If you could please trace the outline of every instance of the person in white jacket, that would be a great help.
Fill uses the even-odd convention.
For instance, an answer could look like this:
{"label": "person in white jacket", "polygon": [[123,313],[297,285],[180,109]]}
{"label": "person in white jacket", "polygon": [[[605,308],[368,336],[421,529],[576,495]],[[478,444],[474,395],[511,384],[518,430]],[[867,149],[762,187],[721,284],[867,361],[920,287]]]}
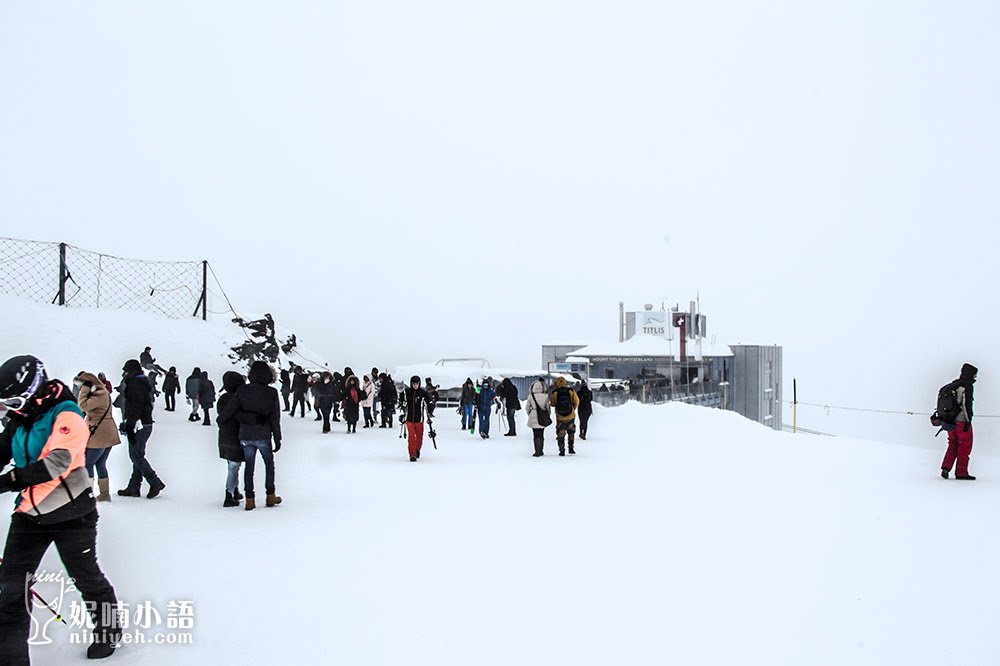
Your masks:
{"label": "person in white jacket", "polygon": [[544,428],[552,423],[550,412],[550,398],[541,377],[531,385],[529,395],[526,402],[526,410],[528,427],[532,429],[533,434],[534,450],[533,457],[543,457]]}
{"label": "person in white jacket", "polygon": [[369,428],[374,426],[374,420],[372,412],[375,400],[375,385],[370,376],[365,375],[362,388],[366,396],[362,402],[364,417],[365,422],[363,428]]}

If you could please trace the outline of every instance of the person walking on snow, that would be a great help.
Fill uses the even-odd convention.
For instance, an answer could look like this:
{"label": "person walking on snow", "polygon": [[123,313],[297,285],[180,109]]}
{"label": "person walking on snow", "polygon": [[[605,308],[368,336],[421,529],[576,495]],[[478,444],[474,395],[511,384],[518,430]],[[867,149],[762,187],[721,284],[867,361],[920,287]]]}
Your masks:
{"label": "person walking on snow", "polygon": [[375,422],[372,411],[375,403],[375,385],[370,376],[365,374],[362,389],[365,397],[362,401],[363,414],[365,422],[363,428],[368,428],[373,427]]}
{"label": "person walking on snow", "polygon": [[263,361],[254,361],[248,374],[249,383],[239,388],[218,417],[227,424],[235,418],[239,424],[239,436],[244,455],[245,510],[255,510],[254,473],[256,454],[260,453],[265,465],[266,507],[272,507],[281,503],[282,498],[276,495],[274,454],[280,450],[282,438],[280,423],[281,407],[277,390],[270,386],[274,379],[270,367]]}
{"label": "person walking on snow", "polygon": [[330,416],[335,402],[335,385],[333,376],[328,371],[322,373],[318,381],[313,388],[313,392],[317,399],[317,412],[323,422],[322,432],[327,435],[331,430]]}
{"label": "person walking on snow", "polygon": [[491,378],[488,378],[483,381],[479,394],[478,401],[479,428],[481,439],[489,439],[490,420],[493,403],[496,393],[492,387]]}
{"label": "person walking on snow", "polygon": [[569,388],[565,377],[557,377],[556,382],[556,388],[550,395],[550,403],[555,407],[556,423],[556,433],[560,456],[566,456],[564,440],[568,438],[568,451],[571,455],[575,454],[574,448],[576,428],[575,423],[576,411],[579,406],[579,398],[574,390]]}
{"label": "person walking on snow", "polygon": [[203,371],[201,384],[199,392],[199,402],[204,412],[204,419],[202,424],[205,426],[211,426],[210,413],[211,408],[215,406],[216,396],[216,389],[214,383],[210,379],[207,371]]}
{"label": "person walking on snow", "polygon": [[308,382],[308,378],[301,367],[296,367],[292,381],[292,390],[293,398],[291,408],[290,416],[293,417],[297,407],[300,407],[300,418],[304,418],[306,409],[307,395],[309,389]]}
{"label": "person walking on snow", "polygon": [[94,626],[92,642],[86,653],[89,660],[110,657],[121,639],[121,620],[115,591],[102,571],[97,558],[97,534],[98,514],[92,491],[92,482],[85,468],[86,447],[90,433],[81,411],[73,399],[70,389],[58,380],[49,380],[42,362],[34,356],[16,356],[0,365],[0,401],[9,420],[0,437],[0,470],[13,461],[13,468],[0,475],[0,493],[18,492],[0,567],[0,665],[24,666],[30,663],[29,640],[33,602],[30,582],[48,548],[53,542],[75,588],[79,590]]}
{"label": "person walking on snow", "polygon": [[290,411],[289,397],[291,392],[291,379],[287,369],[282,369],[280,373],[280,391],[283,401],[283,411],[286,412]]}
{"label": "person walking on snow", "polygon": [[498,396],[502,398],[506,414],[508,425],[508,431],[504,436],[516,436],[516,427],[515,418],[516,412],[521,409],[517,388],[509,378],[505,378],[501,383],[497,391]]}
{"label": "person walking on snow", "polygon": [[379,392],[379,399],[381,403],[381,408],[382,422],[379,428],[387,428],[393,426],[393,417],[395,413],[395,407],[397,400],[397,396],[395,387],[395,383],[390,374],[388,373],[382,376]]}
{"label": "person walking on snow", "polygon": [[245,385],[245,379],[242,374],[234,371],[229,371],[223,374],[223,391],[218,400],[217,407],[218,443],[220,458],[227,460],[227,478],[225,488],[225,496],[223,507],[233,507],[238,506],[243,497],[238,490],[238,485],[240,465],[244,462],[245,456],[239,437],[239,415],[233,420],[225,422],[219,417],[225,410],[227,405],[234,397],[239,388]]}
{"label": "person walking on snow", "polygon": [[589,420],[593,413],[593,408],[592,404],[593,398],[593,394],[591,390],[587,385],[586,380],[582,380],[577,395],[579,399],[579,404],[578,413],[580,421],[580,427],[579,429],[580,439],[585,441],[587,437],[588,427]]}
{"label": "person walking on snow", "polygon": [[356,433],[357,423],[360,417],[360,404],[366,397],[364,392],[358,385],[358,377],[352,374],[346,378],[346,386],[342,403],[342,409],[347,426],[347,433]]}
{"label": "person walking on snow", "polygon": [[429,403],[429,394],[422,388],[419,376],[415,375],[410,379],[410,385],[402,391],[400,405],[404,413],[404,422],[406,427],[409,458],[410,462],[416,462],[420,457],[422,445],[424,426],[424,413]]}
{"label": "person walking on snow", "polygon": [[471,378],[467,378],[461,389],[460,406],[462,417],[462,429],[473,431],[475,426],[474,421],[474,415],[475,407],[478,397],[475,385]]}
{"label": "person walking on snow", "polygon": [[543,449],[544,445],[544,429],[551,423],[549,395],[546,391],[544,381],[540,378],[531,384],[528,400],[526,402],[526,410],[528,427],[532,430],[534,449],[533,457],[540,457],[544,455]]}
{"label": "person walking on snow", "polygon": [[188,418],[189,422],[195,422],[200,420],[199,407],[199,399],[201,388],[201,371],[199,367],[195,367],[190,376],[186,379],[185,388],[185,393],[188,400],[192,407],[192,411]]}
{"label": "person walking on snow", "polygon": [[120,433],[114,421],[110,395],[103,383],[92,373],[83,372],[74,379],[74,384],[80,383],[80,392],[78,398],[78,405],[85,416],[89,432],[85,463],[88,474],[93,482],[96,473],[99,493],[96,497],[97,501],[111,501],[107,461],[112,447],[121,443]]}
{"label": "person walking on snow", "polygon": [[180,391],[180,386],[175,365],[170,368],[166,373],[162,387],[165,401],[165,407],[166,411],[172,412],[176,410],[176,396]]}
{"label": "person walking on snow", "polygon": [[148,380],[144,375],[138,361],[132,358],[122,366],[125,377],[124,387],[125,413],[124,428],[129,447],[129,455],[132,462],[132,474],[126,488],[117,491],[119,496],[128,497],[139,497],[141,493],[141,485],[144,478],[150,486],[147,499],[154,499],[166,487],[146,458],[146,449],[153,430],[152,410],[153,406],[152,394]]}
{"label": "person walking on snow", "polygon": [[941,476],[947,479],[953,466],[955,466],[955,478],[961,480],[975,480],[976,476],[971,476],[968,469],[973,443],[972,421],[973,417],[973,388],[977,378],[978,370],[975,366],[967,363],[961,367],[960,377],[948,385],[956,390],[956,397],[961,408],[955,420],[957,426],[948,433],[948,448],[941,465]]}

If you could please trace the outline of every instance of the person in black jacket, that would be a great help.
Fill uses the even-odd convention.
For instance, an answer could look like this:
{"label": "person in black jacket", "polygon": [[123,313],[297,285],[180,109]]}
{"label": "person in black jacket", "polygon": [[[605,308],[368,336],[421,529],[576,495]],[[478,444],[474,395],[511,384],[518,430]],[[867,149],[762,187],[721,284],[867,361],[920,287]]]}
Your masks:
{"label": "person in black jacket", "polygon": [[309,388],[308,381],[308,377],[301,367],[296,367],[292,381],[292,391],[293,397],[290,416],[294,417],[294,413],[297,407],[301,409],[300,417],[304,419],[307,403],[307,396]]}
{"label": "person in black jacket", "polygon": [[593,394],[591,390],[587,385],[585,380],[581,380],[580,388],[576,391],[579,399],[579,406],[577,411],[580,423],[579,434],[579,439],[586,440],[587,436],[589,420],[593,413],[592,400],[593,402]]}
{"label": "person in black jacket", "polygon": [[192,407],[192,411],[188,418],[189,422],[195,422],[200,420],[199,411],[199,399],[201,387],[201,380],[202,372],[199,367],[195,367],[190,376],[186,379],[185,386],[186,397]]}
{"label": "person in black jacket", "polygon": [[204,413],[204,419],[202,423],[205,426],[211,426],[210,415],[211,408],[215,406],[216,398],[216,389],[214,384],[210,379],[207,371],[202,371],[201,384],[199,391],[199,402],[203,409]]}
{"label": "person in black jacket", "polygon": [[245,510],[255,510],[254,473],[256,454],[260,453],[265,465],[266,507],[277,506],[283,500],[275,493],[275,475],[274,454],[280,450],[282,437],[280,424],[281,407],[277,390],[269,386],[274,380],[270,367],[264,361],[254,361],[248,374],[249,384],[240,387],[219,415],[220,422],[228,423],[235,419],[239,424],[239,437],[244,453],[245,470],[244,479],[246,496]]}
{"label": "person in black jacket", "polygon": [[341,404],[344,398],[346,387],[346,377],[338,372],[333,372],[333,381],[334,387],[333,391],[334,401],[332,416],[332,422],[338,422],[342,421],[339,417],[341,410]]}
{"label": "person in black jacket", "polygon": [[381,404],[381,423],[380,428],[392,427],[397,397],[395,383],[390,374],[383,374],[381,377],[381,383],[379,391],[379,400]]}
{"label": "person in black jacket", "polygon": [[124,364],[123,371],[125,375],[124,386],[125,418],[122,426],[129,445],[129,453],[133,468],[131,477],[126,487],[118,491],[118,496],[129,497],[140,497],[143,478],[150,486],[146,497],[150,499],[155,498],[166,487],[146,458],[146,447],[153,430],[152,410],[153,406],[153,395],[151,387],[138,361],[132,358]]}
{"label": "person in black jacket", "polygon": [[180,387],[179,380],[175,366],[171,366],[166,374],[162,388],[165,398],[165,410],[172,412],[176,410],[176,394],[180,392]]}
{"label": "person in black jacket", "polygon": [[497,390],[497,394],[503,401],[508,423],[508,431],[504,436],[516,436],[516,430],[515,415],[521,408],[518,392],[516,387],[509,378],[505,378],[501,383]]}
{"label": "person in black jacket", "polygon": [[973,443],[972,421],[973,417],[973,389],[977,378],[978,370],[975,366],[967,363],[961,367],[960,377],[948,385],[956,389],[956,395],[960,408],[955,420],[956,427],[948,432],[948,447],[941,466],[941,476],[947,479],[954,464],[957,480],[975,480],[976,476],[971,476],[968,469]]}
{"label": "person in black jacket", "polygon": [[322,432],[327,435],[331,430],[330,416],[334,405],[335,397],[335,386],[333,376],[328,372],[323,372],[319,380],[314,387],[313,391],[317,399],[317,408],[323,421],[323,428]]}
{"label": "person in black jacket", "polygon": [[406,426],[409,457],[411,462],[416,462],[420,457],[424,425],[424,413],[430,398],[427,392],[422,388],[419,376],[414,375],[410,381],[410,385],[401,392],[400,401],[400,406],[404,413],[404,421]]}
{"label": "person in black jacket", "polygon": [[218,442],[220,458],[227,460],[228,470],[223,507],[236,507],[243,498],[238,489],[238,479],[240,466],[245,457],[242,445],[239,438],[239,423],[237,418],[224,423],[218,416],[225,410],[226,406],[233,398],[237,390],[245,384],[245,379],[241,373],[230,371],[223,374],[223,392],[219,397],[217,405],[217,424],[219,429]]}
{"label": "person in black jacket", "polygon": [[461,389],[460,407],[462,416],[462,429],[474,430],[475,424],[475,409],[478,398],[475,385],[471,378],[467,378]]}
{"label": "person in black jacket", "polygon": [[289,397],[291,392],[291,379],[287,369],[282,369],[280,373],[280,393],[282,397],[284,406],[282,411],[286,412],[290,411]]}
{"label": "person in black jacket", "polygon": [[343,395],[342,404],[344,419],[347,423],[347,433],[356,433],[356,429],[360,416],[360,404],[365,399],[366,395],[362,388],[358,386],[358,378],[352,374],[347,379],[346,387]]}

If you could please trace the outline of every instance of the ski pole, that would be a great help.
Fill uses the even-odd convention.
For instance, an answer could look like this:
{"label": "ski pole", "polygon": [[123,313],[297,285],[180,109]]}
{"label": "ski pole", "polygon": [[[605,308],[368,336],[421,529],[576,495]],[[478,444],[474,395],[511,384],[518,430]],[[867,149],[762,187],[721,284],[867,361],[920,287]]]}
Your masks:
{"label": "ski pole", "polygon": [[[46,601],[32,588],[31,591],[33,597],[35,598],[61,622],[64,624],[68,624],[61,614],[51,608],[51,605]],[[3,560],[4,559],[0,558],[0,564],[3,564]]]}

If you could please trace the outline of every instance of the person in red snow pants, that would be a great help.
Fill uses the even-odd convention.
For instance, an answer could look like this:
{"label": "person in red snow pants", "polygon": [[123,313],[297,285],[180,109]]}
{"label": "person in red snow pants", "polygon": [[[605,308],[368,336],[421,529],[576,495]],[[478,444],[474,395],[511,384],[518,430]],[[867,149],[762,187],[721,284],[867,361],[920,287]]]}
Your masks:
{"label": "person in red snow pants", "polygon": [[950,470],[954,464],[956,477],[969,477],[969,464],[973,443],[973,431],[970,423],[958,423],[956,429],[948,433],[948,447],[941,466],[943,470]]}
{"label": "person in red snow pants", "polygon": [[424,427],[424,423],[420,422],[416,423],[410,422],[406,423],[409,456],[418,458],[422,447]]}

